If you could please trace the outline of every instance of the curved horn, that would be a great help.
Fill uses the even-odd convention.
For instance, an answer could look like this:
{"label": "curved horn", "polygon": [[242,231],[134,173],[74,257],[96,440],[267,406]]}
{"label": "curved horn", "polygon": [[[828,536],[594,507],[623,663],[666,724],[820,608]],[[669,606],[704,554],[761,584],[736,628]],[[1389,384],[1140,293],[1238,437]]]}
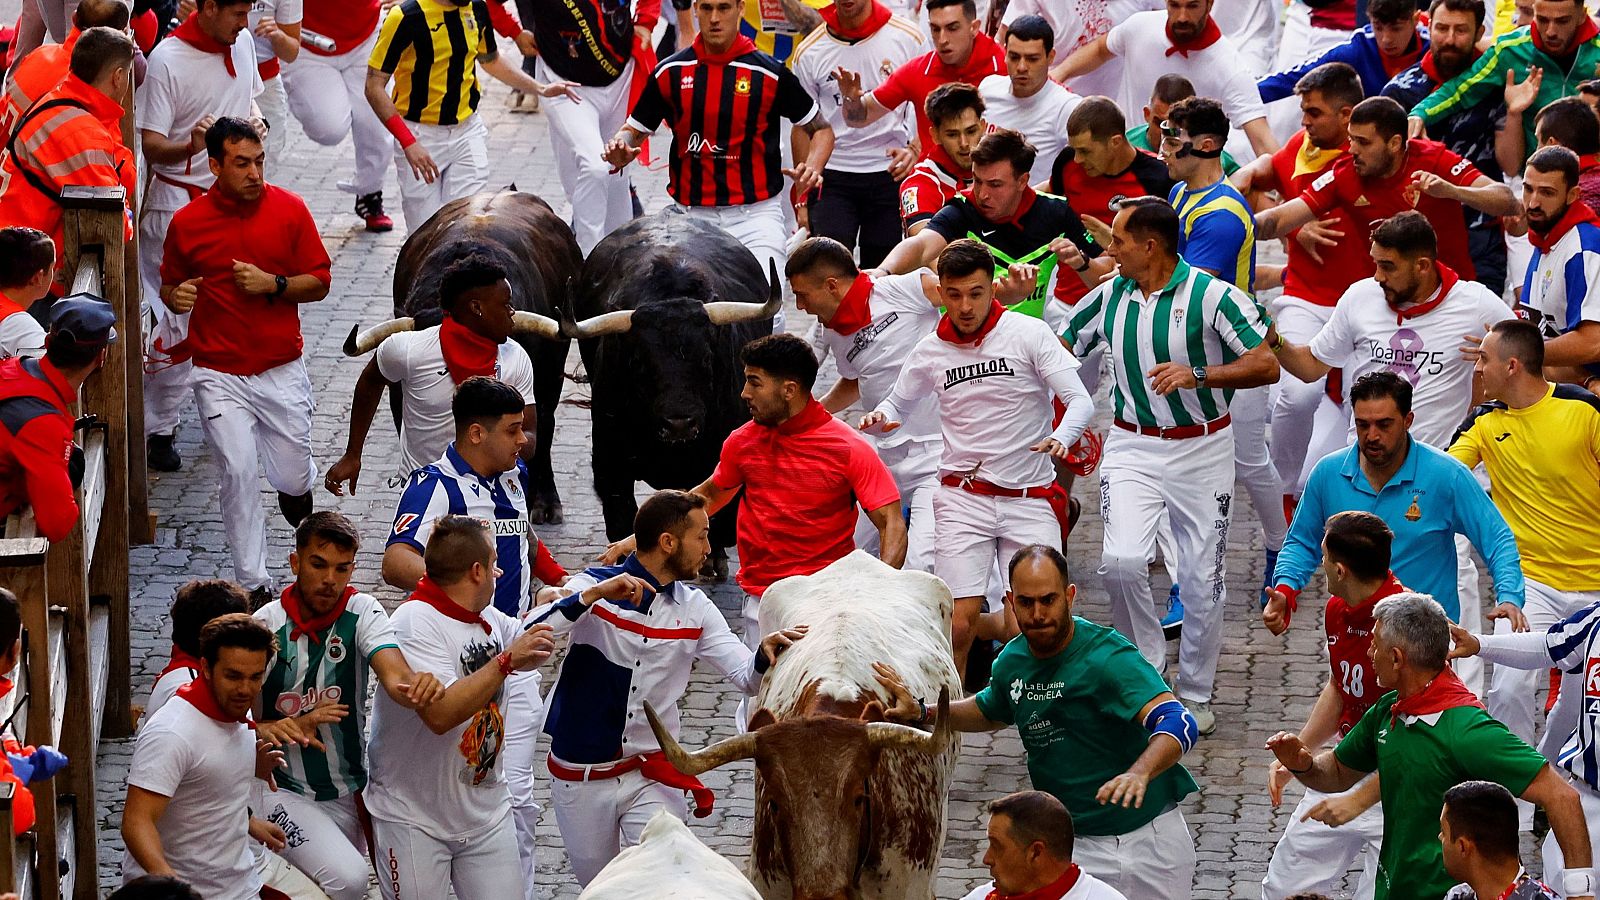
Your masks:
{"label": "curved horn", "polygon": [[868,744],[876,748],[901,747],[917,750],[930,755],[943,753],[954,735],[949,713],[949,689],[947,685],[941,691],[933,730],[929,732],[903,725],[884,722],[867,723]]}
{"label": "curved horn", "polygon": [[515,311],[513,315],[513,334],[530,334],[548,340],[562,340],[561,325],[555,319],[535,313],[524,311]]}
{"label": "curved horn", "polygon": [[704,749],[692,752],[684,750],[673,736],[665,729],[648,700],[645,704],[645,712],[650,726],[665,756],[680,773],[693,777],[731,762],[752,758],[756,749],[756,735],[751,731],[712,745]]}
{"label": "curved horn", "polygon": [[591,317],[580,322],[571,318],[569,313],[564,310],[557,311],[561,315],[560,330],[561,335],[567,338],[580,340],[625,333],[630,330],[633,310],[618,310]]}
{"label": "curved horn", "polygon": [[713,325],[727,325],[750,321],[758,321],[772,318],[781,310],[782,300],[782,288],[774,261],[769,260],[769,295],[766,302],[759,304],[753,303],[720,301],[706,304],[705,309],[708,317]]}
{"label": "curved horn", "polygon": [[353,326],[343,346],[344,354],[351,357],[362,355],[373,350],[390,336],[399,333],[412,331],[414,327],[414,318],[404,317],[390,320],[375,326],[357,335],[359,326]]}

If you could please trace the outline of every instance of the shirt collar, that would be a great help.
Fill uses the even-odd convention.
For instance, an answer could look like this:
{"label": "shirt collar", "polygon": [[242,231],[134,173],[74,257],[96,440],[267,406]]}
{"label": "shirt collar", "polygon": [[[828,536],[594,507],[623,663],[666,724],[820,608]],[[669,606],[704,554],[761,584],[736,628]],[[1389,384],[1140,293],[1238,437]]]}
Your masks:
{"label": "shirt collar", "polygon": [[[640,578],[646,582],[656,594],[663,595],[676,600],[674,589],[676,581],[662,585],[648,569],[639,561],[636,553],[630,553],[622,563],[622,571]],[[641,605],[640,612],[646,611],[648,607],[648,597],[645,604]]]}
{"label": "shirt collar", "polygon": [[75,99],[83,103],[97,120],[109,124],[118,122],[124,114],[124,108],[118,101],[110,97],[97,88],[74,75],[69,74],[62,83],[58,93],[63,97]]}
{"label": "shirt collar", "polygon": [[[1351,445],[1348,449],[1345,461],[1341,467],[1341,473],[1356,489],[1376,496],[1360,465],[1361,455],[1361,446],[1357,443]],[[1406,457],[1400,468],[1385,486],[1415,482],[1417,473],[1419,452],[1419,445],[1408,433]]]}
{"label": "shirt collar", "polygon": [[[1174,290],[1189,278],[1191,267],[1180,255],[1168,282],[1155,294],[1159,295]],[[1117,281],[1125,283],[1130,290],[1140,296],[1144,296],[1142,289],[1135,280],[1119,275],[1115,276]]]}
{"label": "shirt collar", "polygon": [[456,444],[453,440],[446,446],[445,457],[460,475],[474,477],[485,483],[493,482],[501,473],[496,473],[492,475],[485,475],[476,471],[457,450]]}

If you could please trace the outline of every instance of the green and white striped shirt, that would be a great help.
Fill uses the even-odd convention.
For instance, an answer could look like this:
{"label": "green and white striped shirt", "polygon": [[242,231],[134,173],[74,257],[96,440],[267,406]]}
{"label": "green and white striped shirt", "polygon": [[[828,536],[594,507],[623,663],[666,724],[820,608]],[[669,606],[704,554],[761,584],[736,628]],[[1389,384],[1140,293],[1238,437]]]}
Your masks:
{"label": "green and white striped shirt", "polygon": [[1217,389],[1177,390],[1162,398],[1155,393],[1146,374],[1159,363],[1173,362],[1188,366],[1208,366],[1229,363],[1265,341],[1266,326],[1256,305],[1243,291],[1179,259],[1170,282],[1152,297],[1145,296],[1134,281],[1119,275],[1097,287],[1073,307],[1073,313],[1061,335],[1080,359],[1101,341],[1106,344],[1115,369],[1112,395],[1116,419],[1129,423],[1159,428],[1207,423],[1227,413],[1233,391]]}
{"label": "green and white striped shirt", "polygon": [[295,627],[278,599],[264,606],[254,614],[275,633],[280,651],[270,662],[262,693],[263,721],[294,716],[323,701],[346,703],[351,712],[340,722],[318,726],[318,737],[326,750],[288,745],[282,748],[286,762],[274,774],[279,787],[319,801],[336,799],[364,789],[368,777],[365,756],[367,694],[371,677],[370,660],[380,649],[399,648],[387,613],[372,595],[353,593],[338,620],[314,638],[306,633],[291,639]]}

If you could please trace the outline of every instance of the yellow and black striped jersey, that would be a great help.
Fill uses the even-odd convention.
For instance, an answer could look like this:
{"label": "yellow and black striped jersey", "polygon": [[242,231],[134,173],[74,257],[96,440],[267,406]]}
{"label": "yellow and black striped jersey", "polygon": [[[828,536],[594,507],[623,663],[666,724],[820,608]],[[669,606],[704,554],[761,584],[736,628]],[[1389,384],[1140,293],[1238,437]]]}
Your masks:
{"label": "yellow and black striped jersey", "polygon": [[391,95],[402,117],[411,122],[444,126],[457,125],[474,114],[481,99],[476,66],[479,60],[492,61],[498,53],[485,0],[458,5],[450,0],[405,0],[388,11],[368,64],[393,76]]}

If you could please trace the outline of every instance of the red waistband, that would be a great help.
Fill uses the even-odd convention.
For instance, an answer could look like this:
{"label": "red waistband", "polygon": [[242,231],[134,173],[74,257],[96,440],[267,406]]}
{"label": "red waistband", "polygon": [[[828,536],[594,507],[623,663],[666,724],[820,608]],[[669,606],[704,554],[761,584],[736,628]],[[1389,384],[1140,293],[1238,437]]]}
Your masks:
{"label": "red waistband", "polygon": [[583,767],[570,767],[559,762],[552,756],[547,754],[547,768],[554,777],[562,781],[582,782],[615,778],[641,768],[645,760],[644,756],[635,756],[613,762]]}
{"label": "red waistband", "polygon": [[186,191],[191,202],[206,194],[206,190],[190,184],[176,180],[159,172],[151,172],[152,176],[157,180],[170,185],[178,187]]}
{"label": "red waistband", "polygon": [[987,481],[950,474],[939,478],[943,485],[960,489],[977,495],[1016,498],[1050,498],[1054,492],[1054,485],[1050,485],[1022,488],[1012,488],[996,485]]}
{"label": "red waistband", "polygon": [[1231,425],[1231,414],[1225,413],[1219,418],[1203,424],[1180,426],[1153,426],[1137,425],[1115,418],[1114,423],[1117,427],[1146,436],[1152,436],[1167,440],[1179,440],[1205,436],[1215,433]]}

